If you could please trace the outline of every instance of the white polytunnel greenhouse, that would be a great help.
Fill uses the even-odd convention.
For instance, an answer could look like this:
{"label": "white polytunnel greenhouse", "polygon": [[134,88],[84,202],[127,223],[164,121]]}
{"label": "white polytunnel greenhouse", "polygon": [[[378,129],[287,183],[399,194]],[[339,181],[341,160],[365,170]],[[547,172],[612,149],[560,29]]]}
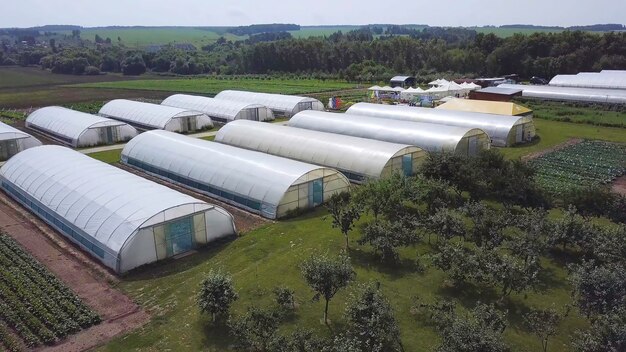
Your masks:
{"label": "white polytunnel greenhouse", "polygon": [[612,89],[590,88],[566,87],[542,85],[524,85],[502,84],[497,87],[504,88],[522,89],[522,96],[526,98],[531,98],[544,100],[567,101],[572,101],[592,103],[626,104],[626,90]]}
{"label": "white polytunnel greenhouse", "polygon": [[213,128],[213,123],[211,118],[202,112],[161,105],[121,99],[117,99],[106,103],[100,110],[98,115],[125,122],[141,130],[147,130],[160,129],[182,133],[188,133]]}
{"label": "white polytunnel greenhouse", "polygon": [[395,172],[399,172],[408,175],[414,174],[426,156],[426,152],[415,146],[387,142],[284,126],[241,120],[229,123],[219,130],[215,138],[217,142],[322,166],[330,167],[338,170],[353,182],[360,183],[370,179],[375,179],[388,176]]}
{"label": "white polytunnel greenhouse", "polygon": [[4,123],[0,122],[0,161],[6,161],[14,155],[26,149],[41,145],[42,143],[37,139],[29,134],[24,132]]}
{"label": "white polytunnel greenhouse", "polygon": [[220,238],[236,235],[236,231],[232,216],[223,209],[173,190],[118,168],[96,160],[65,147],[48,145],[28,149],[18,154],[5,163],[0,170],[0,187],[13,198],[55,229],[115,272],[122,273],[137,267],[183,253]]}
{"label": "white polytunnel greenhouse", "polygon": [[462,155],[475,155],[484,149],[490,149],[490,143],[488,135],[481,129],[397,120],[383,119],[374,117],[349,114],[343,114],[314,111],[304,111],[297,114],[288,121],[288,126],[306,129],[397,143],[417,146],[429,152],[452,152]]}
{"label": "white polytunnel greenhouse", "polygon": [[602,72],[584,72],[573,75],[566,74],[560,75],[556,75],[549,83],[549,85],[554,86],[572,87],[595,88],[618,89],[626,89],[626,75],[620,72],[604,71]]}
{"label": "white polytunnel greenhouse", "polygon": [[366,103],[357,103],[350,107],[346,113],[380,118],[410,121],[424,123],[429,123],[472,128],[480,128],[488,134],[491,140],[491,145],[504,147],[531,141],[535,135],[535,127],[532,117],[526,116],[513,116],[461,111],[454,111],[428,108],[405,106],[400,106]]}
{"label": "white polytunnel greenhouse", "polygon": [[56,106],[41,108],[31,113],[26,120],[26,127],[43,134],[50,138],[67,145],[74,147],[86,147],[98,145],[113,144],[127,141],[137,135],[137,130],[126,123],[65,108]]}
{"label": "white polytunnel greenhouse", "polygon": [[301,111],[308,110],[314,110],[323,111],[325,106],[318,100],[313,98],[298,96],[264,93],[260,93],[244,91],[230,90],[225,90],[215,96],[216,99],[228,100],[251,103],[261,104],[269,108],[277,115],[286,117],[290,117]]}
{"label": "white polytunnel greenhouse", "polygon": [[235,101],[217,99],[199,96],[180,94],[176,94],[165,99],[161,104],[165,106],[169,106],[200,111],[210,117],[215,121],[225,123],[232,121],[241,119],[259,121],[269,121],[274,120],[274,114],[269,108],[263,105],[259,104]]}
{"label": "white polytunnel greenhouse", "polygon": [[345,176],[336,170],[222,144],[184,136],[165,131],[156,130],[141,134],[129,142],[122,152],[121,161],[126,164],[173,182],[271,219],[283,217],[295,211],[314,207],[321,204],[334,194],[349,189],[349,181]]}

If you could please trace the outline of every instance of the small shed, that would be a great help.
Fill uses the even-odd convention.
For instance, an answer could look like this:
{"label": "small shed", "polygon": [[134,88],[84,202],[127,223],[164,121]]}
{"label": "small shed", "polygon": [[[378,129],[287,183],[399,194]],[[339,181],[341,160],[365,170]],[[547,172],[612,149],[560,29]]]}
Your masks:
{"label": "small shed", "polygon": [[390,81],[390,85],[392,88],[396,87],[400,87],[404,88],[413,87],[416,85],[416,78],[412,76],[394,76]]}
{"label": "small shed", "polygon": [[488,87],[483,89],[475,91],[471,91],[469,94],[470,99],[480,100],[497,101],[508,102],[512,101],[516,97],[521,97],[523,89],[512,88],[492,87]]}

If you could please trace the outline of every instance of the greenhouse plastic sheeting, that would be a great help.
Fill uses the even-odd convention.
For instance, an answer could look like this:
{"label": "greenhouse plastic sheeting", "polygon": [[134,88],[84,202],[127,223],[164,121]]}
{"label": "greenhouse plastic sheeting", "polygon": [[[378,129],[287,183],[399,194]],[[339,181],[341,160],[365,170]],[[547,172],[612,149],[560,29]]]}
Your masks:
{"label": "greenhouse plastic sheeting", "polygon": [[173,119],[187,117],[194,117],[197,119],[198,129],[213,127],[213,123],[209,117],[203,113],[198,111],[184,109],[168,106],[121,99],[116,99],[107,103],[100,109],[99,114],[102,116],[121,120],[133,124],[137,124],[143,128],[156,129],[166,129],[167,126]]}
{"label": "greenhouse plastic sheeting", "polygon": [[216,95],[215,99],[221,99],[261,104],[273,110],[285,114],[285,116],[290,117],[302,110],[324,110],[323,104],[317,99],[299,96],[295,96],[278,94],[261,93],[232,90],[225,90]]}
{"label": "greenhouse plastic sheeting", "polygon": [[258,114],[257,119],[260,121],[267,121],[274,120],[274,116],[270,109],[263,105],[259,104],[254,104],[247,102],[234,101],[210,98],[206,97],[181,94],[176,94],[165,99],[161,104],[168,106],[190,109],[200,111],[214,118],[225,122],[232,121],[239,119],[250,119],[246,112],[252,109],[258,109]]}
{"label": "greenhouse plastic sheeting", "polygon": [[384,119],[375,117],[350,114],[342,114],[314,111],[303,111],[291,118],[287,125],[294,127],[366,138],[418,146],[424,150],[436,152],[447,151],[455,151],[458,145],[466,136],[475,135],[482,135],[487,136],[485,132],[479,129],[444,125],[397,120]]}
{"label": "greenhouse plastic sheeting", "polygon": [[214,141],[226,144],[319,165],[335,168],[344,172],[354,173],[372,178],[379,178],[392,158],[406,154],[421,153],[421,148],[412,146],[349,136],[256,122],[239,120],[229,123],[219,130]]}
{"label": "greenhouse plastic sheeting", "polygon": [[407,106],[389,105],[366,103],[358,103],[353,105],[347,110],[346,114],[354,114],[364,116],[370,116],[379,118],[410,121],[414,122],[435,124],[471,128],[478,128],[484,131],[490,136],[492,144],[496,146],[509,146],[509,136],[515,126],[527,123],[532,123],[532,118],[471,112],[441,110],[429,108]]}
{"label": "greenhouse plastic sheeting", "polygon": [[589,88],[566,87],[552,86],[502,84],[497,87],[519,89],[523,90],[522,97],[533,98],[548,100],[567,101],[573,101],[595,103],[603,103],[626,104],[626,90],[611,89]]}
{"label": "greenhouse plastic sheeting", "polygon": [[577,87],[590,88],[622,89],[626,89],[626,76],[622,73],[616,72],[604,71],[599,73],[593,72],[585,72],[574,75],[557,75],[549,82],[549,86]]}

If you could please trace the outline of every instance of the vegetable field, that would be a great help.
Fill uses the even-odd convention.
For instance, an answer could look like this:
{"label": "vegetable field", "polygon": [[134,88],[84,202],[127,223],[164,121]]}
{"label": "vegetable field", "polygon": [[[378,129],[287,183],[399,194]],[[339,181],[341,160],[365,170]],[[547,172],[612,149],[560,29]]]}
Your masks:
{"label": "vegetable field", "polygon": [[544,155],[530,162],[537,170],[537,180],[548,192],[558,193],[572,188],[594,186],[609,183],[617,177],[626,174],[626,145],[597,141],[584,141],[584,142]]}
{"label": "vegetable field", "polygon": [[50,345],[69,335],[73,334],[100,322],[100,317],[92,311],[67,287],[43,266],[27,253],[13,240],[5,234],[0,233],[0,346],[10,351],[20,350],[22,344],[17,342],[16,335],[29,347],[35,347],[43,344]]}

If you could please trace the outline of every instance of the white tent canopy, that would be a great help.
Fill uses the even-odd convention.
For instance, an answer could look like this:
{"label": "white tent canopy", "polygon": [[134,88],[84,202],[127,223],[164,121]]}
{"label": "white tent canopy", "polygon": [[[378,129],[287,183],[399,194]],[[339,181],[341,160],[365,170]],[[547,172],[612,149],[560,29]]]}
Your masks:
{"label": "white tent canopy", "polygon": [[428,151],[435,152],[449,151],[465,155],[474,155],[483,149],[490,149],[489,138],[485,132],[476,128],[471,128],[385,119],[367,116],[350,114],[341,114],[312,111],[305,111],[296,115],[287,124],[294,127],[384,141],[403,144],[414,145]]}
{"label": "white tent canopy", "polygon": [[232,100],[216,99],[194,95],[180,94],[175,94],[162,101],[161,105],[172,106],[180,108],[197,110],[206,114],[216,121],[223,122],[228,122],[238,120],[269,121],[274,120],[274,115],[270,109],[264,105]]}
{"label": "white tent canopy", "polygon": [[532,118],[528,117],[500,115],[461,111],[443,110],[427,108],[403,106],[396,106],[366,103],[356,103],[347,110],[346,114],[351,114],[388,119],[401,120],[424,123],[430,123],[471,128],[480,128],[488,134],[493,145],[502,147],[532,140],[535,134],[535,130]]}
{"label": "white tent canopy", "polygon": [[71,240],[116,272],[124,272],[138,266],[177,254],[171,244],[166,248],[168,230],[165,224],[182,220],[194,222],[192,233],[188,233],[199,245],[220,237],[234,234],[235,230],[232,216],[223,209],[206,203],[61,146],[42,146],[29,149],[10,159],[0,170],[1,187],[9,194]]}
{"label": "white tent canopy", "polygon": [[57,106],[52,106],[39,109],[31,113],[26,120],[26,127],[45,134],[54,139],[73,147],[85,147],[103,144],[112,144],[126,141],[134,137],[137,133],[135,128],[125,123],[107,118],[89,114]]}
{"label": "white tent canopy", "polygon": [[390,175],[394,172],[403,172],[409,175],[414,173],[425,154],[420,148],[403,144],[398,144],[355,137],[309,130],[285,126],[280,126],[249,121],[236,121],[228,124],[218,131],[214,141],[234,146],[337,169],[354,182],[361,182],[370,178],[378,178]]}
{"label": "white tent canopy", "polygon": [[24,132],[4,123],[0,122],[0,161],[4,161],[16,154],[26,149],[41,145],[40,141],[29,134]]}
{"label": "white tent canopy", "polygon": [[269,218],[282,217],[291,211],[317,206],[333,194],[349,188],[349,181],[337,171],[275,156],[184,136],[161,130],[155,130],[141,134],[129,142],[122,152],[122,162],[167,179]]}
{"label": "white tent canopy", "polygon": [[276,114],[281,116],[290,117],[299,112],[305,110],[324,110],[323,104],[317,99],[307,97],[276,94],[249,92],[247,91],[225,90],[215,96],[216,99],[231,100],[253,104],[260,104],[269,108]]}
{"label": "white tent canopy", "polygon": [[142,130],[161,129],[177,132],[190,132],[198,130],[207,129],[213,127],[211,119],[204,113],[197,111],[155,104],[146,103],[122,99],[116,99],[105,104],[99,111],[99,115],[128,123]]}

